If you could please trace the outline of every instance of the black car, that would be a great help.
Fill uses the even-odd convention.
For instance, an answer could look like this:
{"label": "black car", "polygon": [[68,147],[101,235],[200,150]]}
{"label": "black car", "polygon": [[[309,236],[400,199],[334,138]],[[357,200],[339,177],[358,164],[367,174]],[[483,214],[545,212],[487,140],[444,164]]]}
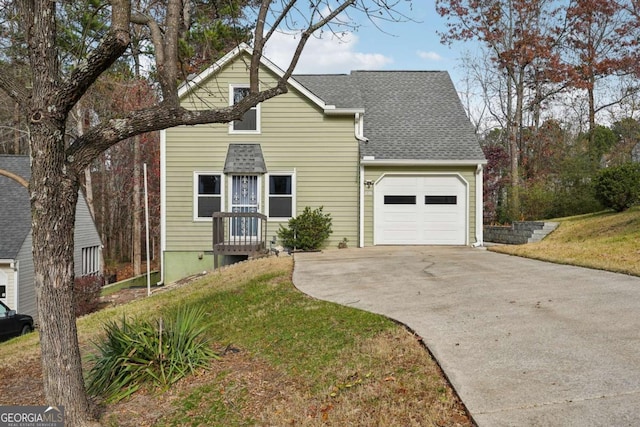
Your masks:
{"label": "black car", "polygon": [[0,301],[0,342],[16,336],[23,335],[32,331],[34,327],[33,319],[30,315],[18,314],[15,310],[11,310],[10,308]]}

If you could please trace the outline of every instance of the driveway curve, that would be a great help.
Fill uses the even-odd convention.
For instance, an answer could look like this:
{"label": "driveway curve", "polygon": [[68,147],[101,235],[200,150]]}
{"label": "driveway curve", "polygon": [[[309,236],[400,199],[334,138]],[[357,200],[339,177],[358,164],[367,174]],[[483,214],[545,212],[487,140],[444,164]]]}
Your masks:
{"label": "driveway curve", "polygon": [[464,247],[378,247],[295,254],[293,281],[296,287],[313,297],[385,315],[405,324],[422,337],[479,426],[640,426],[640,278],[601,271],[549,263]]}

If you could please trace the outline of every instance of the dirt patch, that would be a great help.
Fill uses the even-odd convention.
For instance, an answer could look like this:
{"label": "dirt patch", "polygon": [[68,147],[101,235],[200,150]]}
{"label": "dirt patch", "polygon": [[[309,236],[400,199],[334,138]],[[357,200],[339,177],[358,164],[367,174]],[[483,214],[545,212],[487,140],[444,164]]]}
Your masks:
{"label": "dirt patch", "polygon": [[[203,370],[192,376],[179,382],[163,393],[146,390],[135,394],[129,399],[101,408],[100,417],[105,424],[127,427],[154,426],[161,419],[170,418],[174,415],[183,420],[202,411],[202,405],[211,405],[217,401],[228,405],[229,411],[234,411],[240,417],[250,414],[259,414],[281,396],[286,389],[291,390],[296,384],[283,384],[278,380],[284,376],[267,364],[256,360],[243,351],[234,348],[234,351],[229,351],[218,361],[213,361],[209,370]],[[192,414],[188,408],[177,406],[176,401],[181,400],[190,395],[194,396],[191,402]],[[250,398],[241,398],[241,394]],[[177,420],[178,425],[183,424]],[[139,410],[145,408],[144,412]]]}
{"label": "dirt patch", "polygon": [[28,360],[22,360],[20,364],[15,366],[6,366],[0,367],[0,405],[14,405],[25,406],[40,405],[44,404],[44,395],[42,373],[40,359],[39,357]]}
{"label": "dirt patch", "polygon": [[132,288],[130,289],[124,289],[106,296],[100,297],[100,307],[104,308],[108,306],[115,306],[125,304],[137,299],[143,298],[147,296],[147,288]]}

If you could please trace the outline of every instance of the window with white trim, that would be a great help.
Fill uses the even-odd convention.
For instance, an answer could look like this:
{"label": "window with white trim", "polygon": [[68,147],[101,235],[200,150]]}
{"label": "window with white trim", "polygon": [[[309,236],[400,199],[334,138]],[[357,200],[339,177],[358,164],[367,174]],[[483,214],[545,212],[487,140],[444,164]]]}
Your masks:
{"label": "window with white trim", "polygon": [[83,276],[89,275],[98,274],[100,269],[100,253],[99,255],[100,247],[98,246],[93,246],[87,247],[81,249],[82,263],[82,269],[81,271]]}
{"label": "window with white trim", "polygon": [[7,295],[8,277],[6,273],[4,271],[0,270],[0,299],[6,299]]}
{"label": "window with white trim", "polygon": [[[241,120],[235,120],[230,123],[230,133],[260,133],[260,106],[259,104],[246,111]],[[230,105],[234,105],[250,94],[250,89],[248,85],[230,85]]]}
{"label": "window with white trim", "polygon": [[210,173],[196,173],[194,182],[195,188],[194,194],[195,198],[194,215],[195,219],[211,219],[213,213],[222,211],[222,175]]}
{"label": "window with white trim", "polygon": [[287,219],[295,216],[294,207],[295,183],[293,173],[275,173],[269,175],[268,188],[268,218],[280,218]]}

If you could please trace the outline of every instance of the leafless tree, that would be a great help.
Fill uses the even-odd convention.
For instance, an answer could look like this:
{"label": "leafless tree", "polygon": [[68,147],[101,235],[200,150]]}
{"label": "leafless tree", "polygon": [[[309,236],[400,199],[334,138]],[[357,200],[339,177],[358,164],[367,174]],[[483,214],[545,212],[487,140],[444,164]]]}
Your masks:
{"label": "leafless tree", "polygon": [[[133,9],[131,0],[110,0],[109,21],[101,39],[84,50],[85,54],[78,63],[68,69],[62,67],[57,47],[58,37],[59,2],[48,0],[17,0],[16,5],[22,43],[26,51],[31,83],[28,87],[8,73],[0,73],[0,87],[18,106],[28,128],[32,170],[29,188],[32,212],[33,251],[45,397],[48,404],[65,406],[69,427],[94,424],[84,386],[73,306],[73,240],[75,213],[80,181],[86,167],[102,153],[120,141],[145,133],[175,126],[227,122],[238,119],[251,107],[288,91],[287,84],[309,37],[321,28],[334,24],[347,13],[375,18],[398,19],[393,7],[404,0],[261,0],[255,8],[253,52],[250,64],[250,94],[233,106],[193,111],[181,106],[178,96],[179,68],[179,40],[189,25],[190,1],[160,0],[155,14],[146,14]],[[71,142],[66,138],[69,115],[79,101],[105,71],[125,55],[132,39],[132,22],[147,27],[152,37],[155,67],[160,96],[158,103],[119,116],[114,115],[89,126]],[[259,64],[266,44],[281,25],[303,23],[297,47],[289,65],[274,86],[259,88]]]}

